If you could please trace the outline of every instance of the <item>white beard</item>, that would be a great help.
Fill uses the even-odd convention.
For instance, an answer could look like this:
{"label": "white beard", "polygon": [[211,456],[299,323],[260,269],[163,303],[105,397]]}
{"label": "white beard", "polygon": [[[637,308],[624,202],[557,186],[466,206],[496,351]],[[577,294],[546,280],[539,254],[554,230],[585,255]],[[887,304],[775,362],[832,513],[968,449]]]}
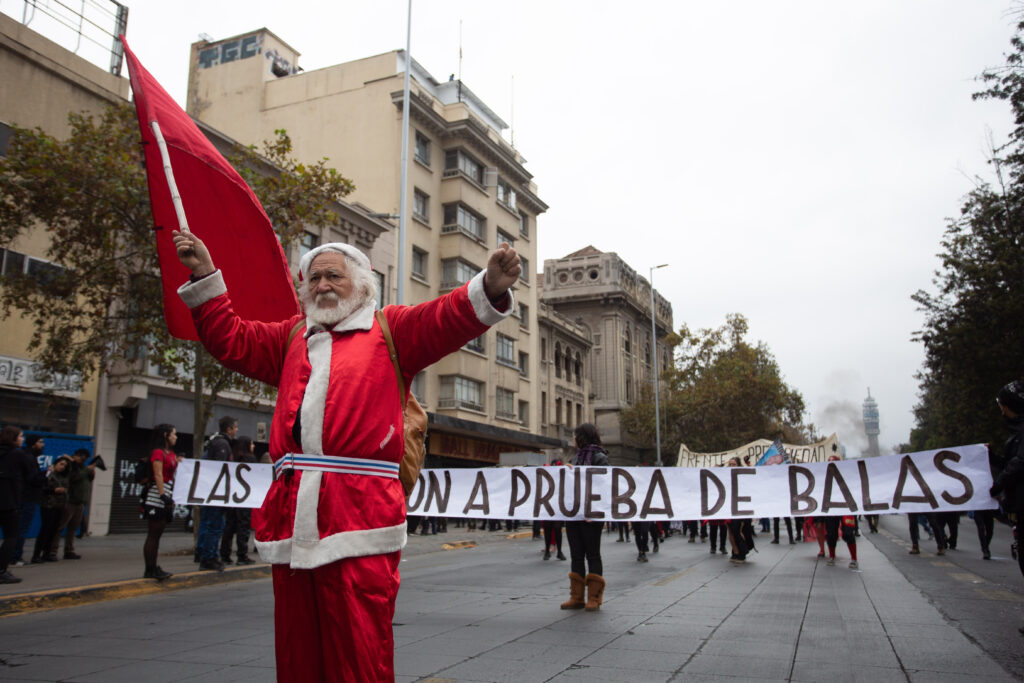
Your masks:
{"label": "white beard", "polygon": [[[306,315],[307,321],[315,325],[319,325],[329,329],[346,319],[354,312],[364,306],[364,297],[354,296],[344,300],[340,299],[334,292],[324,292],[314,296],[310,294],[302,297]],[[335,306],[326,308],[319,306],[320,302],[334,302]]]}

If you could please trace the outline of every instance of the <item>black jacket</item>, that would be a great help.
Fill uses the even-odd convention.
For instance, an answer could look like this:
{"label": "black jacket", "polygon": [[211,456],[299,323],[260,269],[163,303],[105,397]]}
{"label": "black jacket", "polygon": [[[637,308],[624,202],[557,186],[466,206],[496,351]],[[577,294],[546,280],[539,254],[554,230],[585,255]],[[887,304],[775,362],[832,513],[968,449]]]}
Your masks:
{"label": "black jacket", "polygon": [[225,462],[231,459],[232,450],[230,438],[222,433],[216,433],[209,441],[206,449],[203,454],[202,459],[206,460],[223,461]]}
{"label": "black jacket", "polygon": [[0,511],[20,510],[23,500],[24,492],[27,488],[37,486],[45,479],[45,474],[39,469],[37,460],[26,452],[8,445],[2,445],[0,449]]}
{"label": "black jacket", "polygon": [[1019,416],[1010,422],[1011,436],[1005,444],[1002,470],[995,480],[991,493],[994,497],[1003,494],[1002,502],[1004,509],[1008,512],[1015,512],[1019,515],[1024,513],[1024,416]]}

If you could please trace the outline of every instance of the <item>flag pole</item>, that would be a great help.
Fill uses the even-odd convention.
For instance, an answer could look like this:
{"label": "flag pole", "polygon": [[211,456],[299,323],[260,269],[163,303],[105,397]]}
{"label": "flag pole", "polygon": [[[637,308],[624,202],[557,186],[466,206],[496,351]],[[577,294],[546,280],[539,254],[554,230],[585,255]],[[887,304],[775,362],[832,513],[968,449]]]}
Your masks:
{"label": "flag pole", "polygon": [[178,220],[178,226],[181,232],[186,233],[190,232],[184,210],[180,195],[177,188],[169,158],[166,142],[161,132],[157,121],[153,120],[150,124],[156,139],[161,157],[164,171],[171,195],[172,201]]}

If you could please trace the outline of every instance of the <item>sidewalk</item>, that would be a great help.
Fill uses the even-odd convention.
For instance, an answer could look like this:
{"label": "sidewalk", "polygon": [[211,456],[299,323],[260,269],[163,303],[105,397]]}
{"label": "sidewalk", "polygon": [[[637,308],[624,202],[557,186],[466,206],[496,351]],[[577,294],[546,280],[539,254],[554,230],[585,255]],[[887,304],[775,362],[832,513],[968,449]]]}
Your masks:
{"label": "sidewalk", "polygon": [[[91,536],[76,541],[75,550],[83,559],[14,567],[9,570],[23,582],[15,584],[0,584],[0,617],[42,609],[50,609],[227,582],[270,578],[270,566],[263,563],[240,567],[228,566],[224,572],[200,571],[193,560],[193,537],[191,533],[165,532],[160,542],[159,565],[175,576],[162,583],[142,577],[144,568],[142,550],[146,534],[122,534],[103,536]],[[402,557],[409,557],[446,550],[445,544],[454,549],[499,542],[517,535],[503,531],[489,532],[457,529],[449,525],[449,532],[435,535],[412,535]],[[252,552],[253,559],[258,559],[258,554]]]}

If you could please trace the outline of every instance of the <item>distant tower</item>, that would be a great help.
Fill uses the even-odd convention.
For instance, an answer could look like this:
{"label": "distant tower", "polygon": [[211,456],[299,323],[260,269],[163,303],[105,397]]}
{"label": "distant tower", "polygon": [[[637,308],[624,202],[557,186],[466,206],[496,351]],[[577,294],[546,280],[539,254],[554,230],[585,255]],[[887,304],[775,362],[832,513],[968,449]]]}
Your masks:
{"label": "distant tower", "polygon": [[868,447],[866,455],[870,457],[879,456],[879,451],[878,436],[880,432],[879,425],[879,413],[876,401],[870,396],[870,388],[868,388],[868,396],[863,403],[863,420],[868,441]]}

